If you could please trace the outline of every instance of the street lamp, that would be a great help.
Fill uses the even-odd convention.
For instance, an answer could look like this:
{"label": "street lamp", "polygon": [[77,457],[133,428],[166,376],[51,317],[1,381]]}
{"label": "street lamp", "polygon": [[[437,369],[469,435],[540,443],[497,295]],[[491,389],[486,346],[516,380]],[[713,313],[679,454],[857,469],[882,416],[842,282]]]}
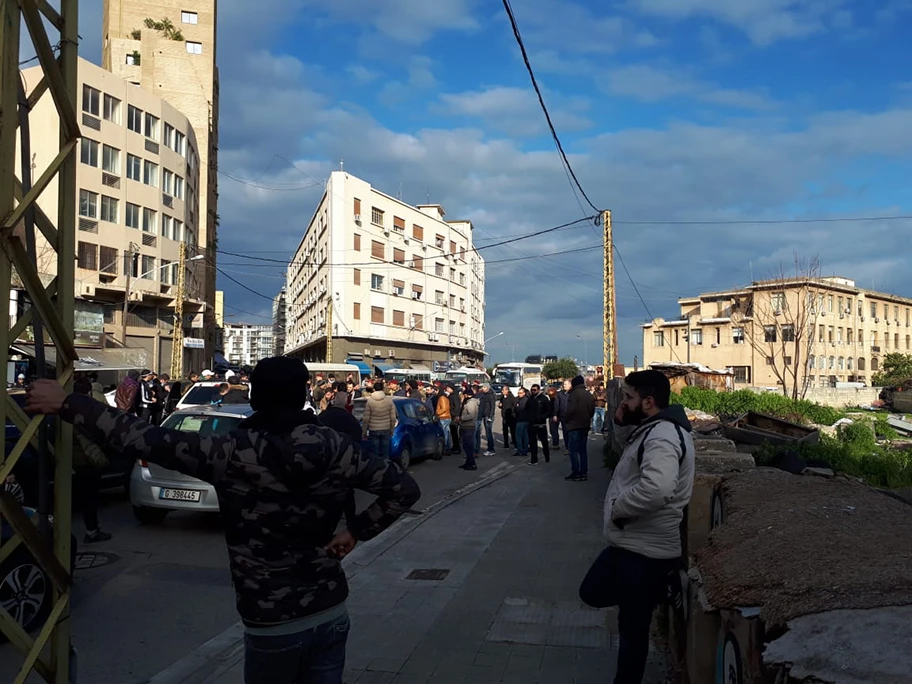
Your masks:
{"label": "street lamp", "polygon": [[[486,350],[486,346],[488,342],[496,338],[505,334],[503,330],[495,335],[483,341],[483,346]],[[490,353],[486,351],[483,351],[483,355],[488,356],[486,355],[490,355]]]}
{"label": "street lamp", "polygon": [[[121,340],[123,347],[127,347],[127,320],[131,288],[132,268],[132,263],[128,263],[126,270],[126,283],[124,300],[122,318],[122,333]],[[158,266],[138,275],[136,279],[141,279],[162,267]],[[203,260],[206,255],[200,254],[186,260],[187,262]],[[182,296],[181,292],[178,296]]]}

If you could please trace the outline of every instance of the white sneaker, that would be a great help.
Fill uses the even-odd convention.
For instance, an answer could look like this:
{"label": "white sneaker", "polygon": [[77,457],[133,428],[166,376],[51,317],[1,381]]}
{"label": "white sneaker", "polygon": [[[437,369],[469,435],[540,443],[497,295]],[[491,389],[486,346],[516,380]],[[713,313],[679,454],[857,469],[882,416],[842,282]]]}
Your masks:
{"label": "white sneaker", "polygon": [[487,451],[485,451],[483,455],[486,456],[494,456],[496,452],[489,450]]}

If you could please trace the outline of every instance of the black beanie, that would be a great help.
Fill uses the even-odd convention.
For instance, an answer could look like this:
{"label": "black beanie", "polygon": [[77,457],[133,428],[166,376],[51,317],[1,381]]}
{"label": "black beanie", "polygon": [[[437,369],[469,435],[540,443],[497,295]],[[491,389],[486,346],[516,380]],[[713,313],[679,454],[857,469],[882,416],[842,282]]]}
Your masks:
{"label": "black beanie", "polygon": [[310,376],[305,364],[301,360],[288,357],[271,357],[258,362],[250,377],[250,406],[255,411],[277,412],[282,411],[297,411],[303,409],[307,399],[307,383]]}
{"label": "black beanie", "polygon": [[571,383],[571,387],[581,386],[585,384],[585,380],[582,375],[578,375],[572,379]]}

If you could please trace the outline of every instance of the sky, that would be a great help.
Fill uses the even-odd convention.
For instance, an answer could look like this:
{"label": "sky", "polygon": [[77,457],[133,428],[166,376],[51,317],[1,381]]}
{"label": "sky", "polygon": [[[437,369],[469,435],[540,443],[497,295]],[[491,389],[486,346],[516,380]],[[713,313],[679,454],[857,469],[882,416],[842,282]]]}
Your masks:
{"label": "sky", "polygon": [[[912,0],[513,0],[512,7],[560,139],[585,192],[599,209],[612,209],[615,244],[629,274],[615,260],[620,360],[630,365],[642,352],[642,322],[653,317],[677,317],[677,297],[740,285],[790,267],[795,255],[819,258],[824,273],[854,278],[859,285],[912,297],[904,246],[912,231],[912,221],[884,218],[912,214],[912,76],[906,43],[912,24]],[[473,220],[477,246],[563,224],[594,213],[571,187],[544,121],[501,2],[480,0],[220,0],[218,63],[221,75],[219,249],[262,259],[290,259],[322,194],[324,181],[343,159],[345,170],[412,204],[440,202],[450,216]],[[566,230],[481,251],[488,261],[529,257],[488,266],[486,327],[492,360],[500,362],[540,353],[601,359],[602,321],[602,230],[586,221]],[[220,266],[253,291],[272,297],[283,284],[283,267],[270,262],[220,255]],[[271,301],[220,277],[230,321],[270,322]],[[101,0],[81,1],[82,56],[100,60]],[[846,217],[867,219],[813,223],[775,221]],[[578,247],[588,250],[566,255],[544,256]]]}

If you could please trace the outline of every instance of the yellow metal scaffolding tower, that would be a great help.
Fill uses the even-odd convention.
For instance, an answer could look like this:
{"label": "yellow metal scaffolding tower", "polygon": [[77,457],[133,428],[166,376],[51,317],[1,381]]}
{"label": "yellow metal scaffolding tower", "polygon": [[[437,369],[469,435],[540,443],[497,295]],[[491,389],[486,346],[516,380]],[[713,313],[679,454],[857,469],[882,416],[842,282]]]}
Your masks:
{"label": "yellow metal scaffolding tower", "polygon": [[181,242],[179,249],[177,292],[174,307],[174,327],[172,337],[172,350],[170,372],[172,379],[178,380],[184,377],[183,369],[184,351],[184,302],[186,295],[186,242]]}
{"label": "yellow metal scaffolding tower", "polygon": [[610,210],[604,210],[603,215],[604,237],[604,282],[603,291],[604,295],[603,344],[603,375],[606,381],[614,377],[623,376],[623,368],[618,368],[618,353],[615,280],[614,273],[613,242],[611,214]]}
{"label": "yellow metal scaffolding tower", "polygon": [[[0,209],[0,284],[8,293],[13,287],[13,271],[32,306],[12,327],[0,324],[0,346],[8,356],[10,345],[31,325],[35,331],[36,357],[42,359],[45,335],[52,341],[56,350],[55,379],[67,388],[71,387],[76,356],[74,344],[74,308],[76,197],[75,150],[80,134],[77,116],[78,0],[61,0],[59,12],[45,0],[0,0]],[[0,492],[0,515],[15,533],[11,540],[0,546],[0,563],[23,548],[49,575],[53,585],[53,603],[48,618],[36,636],[28,635],[9,613],[0,608],[0,630],[24,656],[22,667],[12,684],[23,684],[33,671],[52,684],[70,683],[70,647],[68,614],[70,594],[72,427],[57,420],[53,428],[53,461],[41,434],[44,430],[42,417],[28,418],[7,393],[0,405],[0,420],[17,424],[23,435],[7,455],[5,442],[0,447],[0,482],[4,482],[30,442],[40,452],[42,479],[39,483],[41,504],[36,527],[12,496]],[[41,97],[52,97],[59,115],[60,151],[31,186],[28,172],[17,179],[17,128],[22,151],[29,149],[28,113]],[[25,24],[43,76],[26,99],[19,66],[20,30]],[[33,254],[35,227],[57,254],[57,277],[43,286]],[[36,203],[56,176],[58,223],[57,227]],[[54,484],[52,505],[46,493],[52,470]],[[38,368],[38,375],[46,376],[46,368]],[[44,129],[35,135],[49,135]],[[48,29],[57,36],[50,39]]]}

